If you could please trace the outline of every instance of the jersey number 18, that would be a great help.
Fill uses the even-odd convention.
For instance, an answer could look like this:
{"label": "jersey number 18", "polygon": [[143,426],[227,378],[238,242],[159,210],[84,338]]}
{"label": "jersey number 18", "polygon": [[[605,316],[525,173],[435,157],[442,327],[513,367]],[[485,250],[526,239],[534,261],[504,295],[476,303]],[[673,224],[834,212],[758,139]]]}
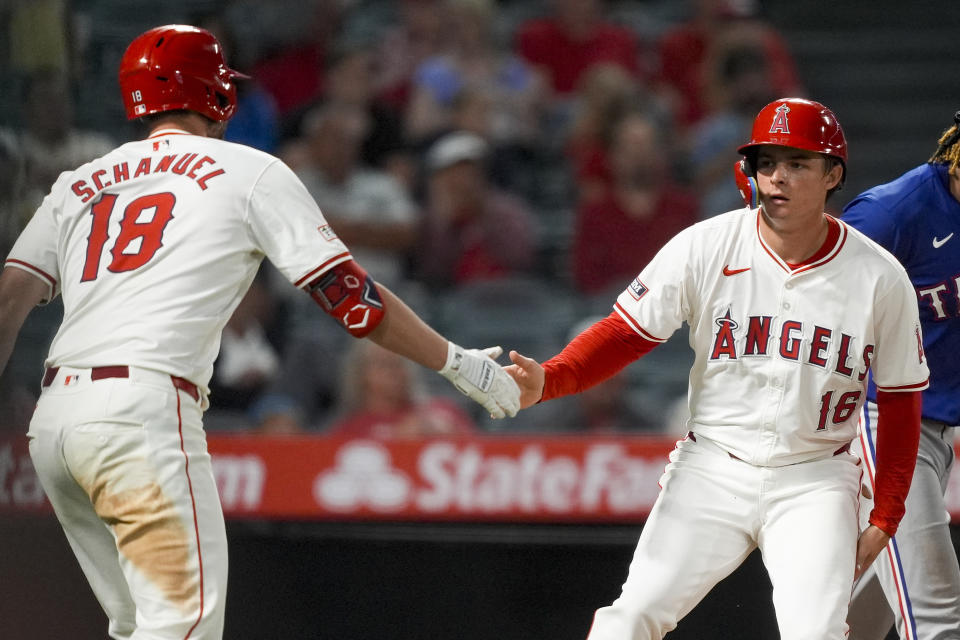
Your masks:
{"label": "jersey number 18", "polygon": [[[112,258],[107,270],[117,273],[128,271],[141,267],[151,259],[162,245],[162,237],[166,226],[173,217],[172,211],[176,201],[175,194],[165,192],[137,197],[125,207],[120,224],[120,231],[110,251]],[[97,279],[103,249],[108,239],[108,227],[118,196],[104,193],[91,207],[92,221],[81,282],[90,281]],[[142,213],[154,209],[152,218],[141,222]],[[139,244],[134,243],[139,239]]]}

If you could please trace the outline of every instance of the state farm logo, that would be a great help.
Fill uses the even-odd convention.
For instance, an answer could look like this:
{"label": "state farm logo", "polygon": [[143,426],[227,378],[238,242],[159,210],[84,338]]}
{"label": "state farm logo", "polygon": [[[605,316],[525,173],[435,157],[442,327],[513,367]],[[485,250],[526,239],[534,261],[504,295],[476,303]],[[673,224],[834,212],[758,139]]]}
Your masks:
{"label": "state farm logo", "polygon": [[218,454],[212,458],[212,468],[223,508],[227,511],[256,511],[262,504],[267,472],[266,464],[259,456],[251,454],[239,455]]}
{"label": "state farm logo", "polygon": [[314,484],[313,494],[316,500],[331,510],[340,511],[351,511],[359,507],[367,507],[379,511],[392,511],[403,507],[407,502],[412,486],[407,476],[393,467],[389,451],[381,445],[371,442],[352,442],[338,451],[334,468],[318,476]]}
{"label": "state farm logo", "polygon": [[313,495],[318,505],[331,511],[346,513],[367,509],[377,512],[395,512],[402,510],[433,514],[456,512],[484,514],[627,514],[644,513],[650,508],[659,491],[658,480],[663,470],[663,460],[648,461],[632,455],[621,445],[604,443],[588,446],[580,455],[572,456],[548,452],[543,446],[532,444],[508,453],[489,454],[478,444],[441,441],[428,444],[419,450],[414,463],[402,470],[396,467],[387,448],[377,442],[348,442],[337,452],[335,466],[317,475],[313,485]]}

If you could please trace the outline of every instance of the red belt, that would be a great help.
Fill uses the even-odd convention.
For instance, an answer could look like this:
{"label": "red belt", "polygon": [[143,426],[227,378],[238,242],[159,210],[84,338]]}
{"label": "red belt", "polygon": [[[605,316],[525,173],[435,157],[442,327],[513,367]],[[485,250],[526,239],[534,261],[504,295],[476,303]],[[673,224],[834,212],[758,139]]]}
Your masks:
{"label": "red belt", "polygon": [[[118,366],[107,366],[95,367],[90,370],[90,376],[92,381],[111,378],[130,378],[129,366],[123,365]],[[170,375],[174,387],[187,393],[196,401],[200,401],[200,396],[198,388],[195,384],[184,378]],[[51,367],[46,369],[42,382],[42,387],[47,387],[52,384],[59,370],[59,367]]]}
{"label": "red belt", "polygon": [[[850,449],[851,445],[850,441],[833,452],[833,456],[839,455],[848,452]],[[694,432],[690,431],[687,435],[688,438],[694,442],[696,442],[696,437]],[[741,459],[731,453],[728,453],[730,457],[739,460]]]}

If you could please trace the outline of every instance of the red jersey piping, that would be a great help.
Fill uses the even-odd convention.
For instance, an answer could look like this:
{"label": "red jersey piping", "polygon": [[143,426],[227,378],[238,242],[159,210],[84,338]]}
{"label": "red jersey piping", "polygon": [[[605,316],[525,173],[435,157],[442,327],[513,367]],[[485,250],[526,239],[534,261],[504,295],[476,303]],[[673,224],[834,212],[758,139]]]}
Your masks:
{"label": "red jersey piping", "polygon": [[57,282],[55,278],[41,269],[29,263],[13,258],[8,258],[5,262],[5,264],[9,264],[13,266],[22,268],[49,281],[50,285],[55,288],[57,284]]}
{"label": "red jersey piping", "polygon": [[653,336],[643,329],[631,315],[617,302],[614,306],[615,310],[632,329],[642,337],[647,340],[662,343],[667,340]]}
{"label": "red jersey piping", "polygon": [[792,274],[807,271],[825,264],[838,255],[844,244],[848,235],[846,226],[828,214],[823,213],[829,224],[827,237],[821,247],[808,260],[796,265],[791,265],[778,256],[768,245],[764,240],[760,231],[761,210],[757,209],[756,230],[758,239],[761,245],[770,257],[785,271]]}
{"label": "red jersey piping", "polygon": [[351,257],[350,252],[343,252],[324,262],[310,271],[295,282],[295,286],[299,288],[312,279],[317,274],[326,270],[345,259],[350,259]]}
{"label": "red jersey piping", "polygon": [[929,380],[918,383],[905,385],[891,386],[877,386],[878,391],[893,392],[918,391],[926,389],[929,385]]}

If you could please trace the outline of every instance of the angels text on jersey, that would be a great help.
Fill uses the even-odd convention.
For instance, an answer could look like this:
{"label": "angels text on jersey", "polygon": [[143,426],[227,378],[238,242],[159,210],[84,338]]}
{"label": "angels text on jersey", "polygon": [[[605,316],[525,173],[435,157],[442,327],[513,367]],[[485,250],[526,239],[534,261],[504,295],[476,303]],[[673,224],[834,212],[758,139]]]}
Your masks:
{"label": "angels text on jersey", "polygon": [[[863,381],[866,377],[875,345],[865,343],[861,349],[856,346],[860,341],[843,331],[821,326],[805,327],[803,321],[787,319],[774,323],[773,315],[751,316],[740,322],[733,318],[729,308],[723,316],[715,318],[714,323],[717,327],[709,361],[734,360],[740,357],[771,357],[775,355],[784,360],[813,365],[822,369],[831,368],[833,372],[848,378],[855,376],[858,381]],[[734,333],[740,333],[739,339]]]}

